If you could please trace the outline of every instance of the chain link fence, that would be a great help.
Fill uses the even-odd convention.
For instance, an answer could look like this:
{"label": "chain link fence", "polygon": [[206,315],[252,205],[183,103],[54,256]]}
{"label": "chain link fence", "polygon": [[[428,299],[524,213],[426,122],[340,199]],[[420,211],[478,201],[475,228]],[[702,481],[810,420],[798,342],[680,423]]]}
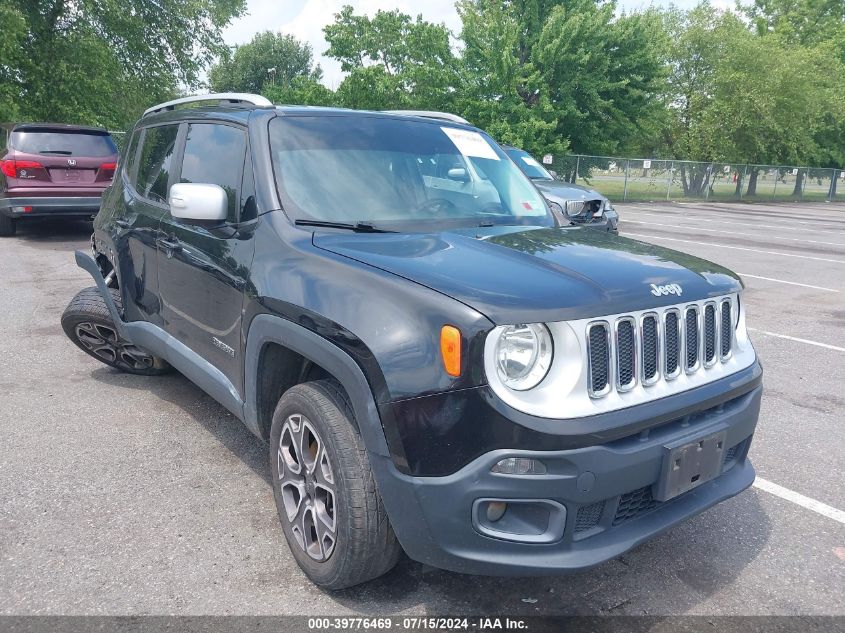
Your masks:
{"label": "chain link fence", "polygon": [[614,201],[703,200],[794,201],[820,201],[845,200],[845,170],[825,168],[646,159],[623,158],[582,155],[568,155],[552,158],[552,163],[545,166],[556,172],[563,180],[592,187]]}
{"label": "chain link fence", "polygon": [[114,131],[110,130],[109,133],[112,137],[118,149],[119,153],[122,153],[125,142],[127,137],[127,133],[123,131]]}

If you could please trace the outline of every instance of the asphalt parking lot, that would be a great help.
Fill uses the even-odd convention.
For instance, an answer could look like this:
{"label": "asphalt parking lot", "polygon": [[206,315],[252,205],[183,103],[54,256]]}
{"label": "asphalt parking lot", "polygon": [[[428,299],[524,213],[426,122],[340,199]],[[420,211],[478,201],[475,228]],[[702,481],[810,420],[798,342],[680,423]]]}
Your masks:
{"label": "asphalt parking lot", "polygon": [[756,486],[619,558],[590,571],[559,578],[495,579],[447,573],[405,559],[388,575],[364,586],[332,594],[317,589],[300,573],[285,544],[274,508],[265,447],[225,410],[179,374],[148,378],[120,374],[78,351],[62,334],[58,318],[72,295],[92,281],[74,264],[72,250],[87,247],[91,224],[22,225],[17,236],[0,241],[0,603],[2,614],[546,614],[780,614],[845,615],[845,433],[845,204],[643,204],[619,205],[622,234],[711,259],[744,275],[750,333],[766,370],[763,409],[751,453],[759,478]]}

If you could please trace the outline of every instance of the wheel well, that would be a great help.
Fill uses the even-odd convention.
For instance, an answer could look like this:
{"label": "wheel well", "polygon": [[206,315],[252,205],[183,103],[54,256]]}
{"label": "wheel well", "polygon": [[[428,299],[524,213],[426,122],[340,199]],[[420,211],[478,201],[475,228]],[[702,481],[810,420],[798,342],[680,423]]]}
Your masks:
{"label": "wheel well", "polygon": [[[96,262],[104,278],[107,278],[110,273],[114,270],[114,267],[109,259],[103,254],[97,254],[96,258]],[[118,283],[117,276],[113,275],[111,281],[110,279],[109,287],[114,288],[118,288]]]}
{"label": "wheel well", "polygon": [[265,440],[269,438],[274,410],[282,394],[297,384],[333,377],[327,370],[301,355],[280,344],[269,343],[262,348],[259,358],[256,381],[257,392],[256,397],[258,421],[262,436]]}

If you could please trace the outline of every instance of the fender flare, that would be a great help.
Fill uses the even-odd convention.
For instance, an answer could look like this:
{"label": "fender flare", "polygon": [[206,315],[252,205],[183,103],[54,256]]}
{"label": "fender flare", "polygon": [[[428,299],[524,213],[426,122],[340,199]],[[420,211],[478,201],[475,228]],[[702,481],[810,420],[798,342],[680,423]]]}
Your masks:
{"label": "fender flare", "polygon": [[122,319],[112,298],[101,271],[95,260],[90,256],[82,251],[76,250],[74,254],[77,265],[84,270],[89,273],[94,280],[99,291],[108,310],[118,334],[123,338],[131,341],[126,330],[125,323]]}
{"label": "fender flare", "polygon": [[258,418],[257,401],[258,368],[262,349],[269,343],[279,344],[297,353],[318,365],[334,376],[346,390],[353,408],[362,438],[368,451],[384,456],[390,456],[379,413],[369,384],[361,368],[348,354],[332,343],[303,326],[273,315],[262,314],[255,317],[250,324],[246,339],[245,362],[245,393],[244,422],[252,432],[261,437],[261,431]]}

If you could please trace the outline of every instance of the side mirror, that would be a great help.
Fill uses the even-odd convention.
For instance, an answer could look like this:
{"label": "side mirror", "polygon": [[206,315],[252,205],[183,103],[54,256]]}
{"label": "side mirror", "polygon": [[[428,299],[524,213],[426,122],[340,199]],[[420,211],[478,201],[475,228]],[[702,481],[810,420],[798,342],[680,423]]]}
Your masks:
{"label": "side mirror", "polygon": [[218,185],[209,184],[179,183],[171,187],[169,197],[170,210],[172,217],[194,222],[223,221],[228,217],[228,197],[226,191]]}
{"label": "side mirror", "polygon": [[458,181],[463,182],[469,182],[470,179],[466,169],[464,168],[450,168],[447,173],[449,179]]}
{"label": "side mirror", "polygon": [[554,179],[558,179],[559,177],[556,171],[552,170],[548,170]]}

